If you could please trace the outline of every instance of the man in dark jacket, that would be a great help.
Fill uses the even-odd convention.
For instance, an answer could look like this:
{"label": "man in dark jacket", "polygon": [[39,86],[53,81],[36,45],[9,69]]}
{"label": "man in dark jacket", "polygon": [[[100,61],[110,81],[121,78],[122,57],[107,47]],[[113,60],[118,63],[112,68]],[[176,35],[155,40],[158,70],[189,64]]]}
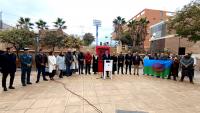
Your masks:
{"label": "man in dark jacket", "polygon": [[85,74],[83,73],[84,63],[84,54],[81,50],[78,55],[78,65],[79,75],[81,74]]}
{"label": "man in dark jacket", "polygon": [[131,76],[131,72],[132,60],[132,56],[130,51],[129,50],[127,55],[126,53],[125,59],[126,69],[126,75],[129,67],[129,73]]}
{"label": "man in dark jacket", "polygon": [[0,73],[2,69],[2,56],[4,53],[5,52],[0,50]]}
{"label": "man in dark jacket", "polygon": [[124,59],[124,55],[122,53],[121,51],[120,54],[118,57],[118,75],[119,73],[120,67],[121,69],[121,74],[125,74],[123,73]]}
{"label": "man in dark jacket", "polygon": [[14,79],[16,70],[16,56],[14,53],[13,54],[11,49],[13,48],[7,48],[6,51],[7,49],[6,53],[2,54],[1,57],[1,64],[2,70],[1,70],[3,75],[2,78],[2,86],[5,92],[6,90],[7,92],[6,81],[8,74],[10,74],[10,84],[9,89],[15,89],[13,86]]}
{"label": "man in dark jacket", "polygon": [[116,70],[117,72],[117,58],[116,53],[113,53],[112,57],[111,55],[111,60],[113,60],[113,64],[112,73],[114,76],[115,72]]}
{"label": "man in dark jacket", "polygon": [[134,72],[134,76],[137,70],[137,74],[139,77],[139,69],[140,61],[142,61],[142,60],[138,53],[136,52],[134,56],[133,57]]}
{"label": "man in dark jacket", "polygon": [[46,65],[48,61],[46,54],[44,54],[42,49],[40,49],[39,52],[40,53],[35,56],[36,67],[38,72],[37,75],[37,79],[36,83],[38,83],[40,79],[40,75],[42,72],[43,79],[44,81],[48,81],[45,76],[46,75],[45,72]]}
{"label": "man in dark jacket", "polygon": [[188,76],[190,81],[190,83],[194,84],[192,83],[194,83],[193,80],[193,68],[194,60],[189,53],[187,54],[182,58],[180,62],[182,67],[182,71],[181,75],[182,73],[181,80],[179,81],[183,82],[185,76]]}
{"label": "man in dark jacket", "polygon": [[71,49],[68,49],[68,51],[65,56],[66,72],[66,75],[69,76],[73,75],[72,74],[71,67],[71,65],[73,61],[73,57],[71,51]]}

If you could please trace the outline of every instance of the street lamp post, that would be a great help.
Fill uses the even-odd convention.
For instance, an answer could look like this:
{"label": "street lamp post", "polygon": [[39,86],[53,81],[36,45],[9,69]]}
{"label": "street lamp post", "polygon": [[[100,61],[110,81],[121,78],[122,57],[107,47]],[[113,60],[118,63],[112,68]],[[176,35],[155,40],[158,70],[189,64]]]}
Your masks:
{"label": "street lamp post", "polygon": [[98,46],[98,28],[101,27],[101,21],[99,20],[95,20],[97,19],[93,20],[93,24],[96,28],[96,46]]}
{"label": "street lamp post", "polygon": [[40,35],[36,34],[35,41],[35,54],[39,53],[38,52],[39,46],[39,36]]}

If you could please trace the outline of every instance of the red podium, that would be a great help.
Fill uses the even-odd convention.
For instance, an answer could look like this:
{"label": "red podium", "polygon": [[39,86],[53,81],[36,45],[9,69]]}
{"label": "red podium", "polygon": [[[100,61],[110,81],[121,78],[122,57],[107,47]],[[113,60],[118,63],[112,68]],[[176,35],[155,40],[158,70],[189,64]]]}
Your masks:
{"label": "red podium", "polygon": [[103,72],[103,62],[102,57],[106,50],[107,51],[108,51],[110,55],[110,47],[108,46],[96,46],[96,53],[98,57],[98,72]]}

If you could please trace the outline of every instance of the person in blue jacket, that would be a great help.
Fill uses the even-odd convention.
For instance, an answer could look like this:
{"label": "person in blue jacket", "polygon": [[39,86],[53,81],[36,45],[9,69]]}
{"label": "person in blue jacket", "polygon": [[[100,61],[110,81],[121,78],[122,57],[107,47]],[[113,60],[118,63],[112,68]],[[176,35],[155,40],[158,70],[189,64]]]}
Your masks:
{"label": "person in blue jacket", "polygon": [[22,86],[26,86],[26,84],[32,84],[30,81],[30,77],[32,65],[32,55],[30,55],[28,50],[30,49],[28,48],[24,48],[24,52],[21,56],[20,54],[21,68],[21,80]]}

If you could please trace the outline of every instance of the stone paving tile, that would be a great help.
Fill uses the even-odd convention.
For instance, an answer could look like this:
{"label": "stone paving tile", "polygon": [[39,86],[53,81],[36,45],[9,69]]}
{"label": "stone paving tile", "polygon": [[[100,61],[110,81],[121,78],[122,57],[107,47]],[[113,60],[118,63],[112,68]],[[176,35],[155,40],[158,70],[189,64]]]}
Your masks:
{"label": "stone paving tile", "polygon": [[[67,106],[65,110],[65,113],[84,113],[83,106],[81,105],[77,105],[79,106]],[[95,112],[94,111],[94,113],[95,113]]]}
{"label": "stone paving tile", "polygon": [[14,110],[23,109],[30,108],[32,105],[36,100],[34,99],[25,99],[21,100],[14,105],[11,109]]}
{"label": "stone paving tile", "polygon": [[44,113],[64,113],[66,108],[65,106],[51,106],[53,107],[48,107],[47,111]]}
{"label": "stone paving tile", "polygon": [[29,109],[24,112],[26,113],[46,113],[47,109],[48,108],[32,108],[34,109]]}
{"label": "stone paving tile", "polygon": [[[74,75],[70,77],[64,77],[63,79],[59,79],[56,75],[55,79],[66,84],[67,88],[89,100],[93,104],[104,113],[115,113],[119,110],[126,111],[141,111],[149,113],[200,113],[200,78],[199,73],[196,74],[194,86],[188,82],[188,77],[183,83],[170,80],[162,79],[149,76],[120,75],[114,75],[112,80],[108,79],[104,80],[100,79],[100,75],[85,75],[87,76]],[[89,106],[89,104],[78,97],[65,90],[61,84],[51,81],[41,81],[37,84],[34,83],[36,79],[36,74],[34,71],[32,74],[32,82],[35,84],[26,87],[22,87],[20,81],[20,72],[17,72],[15,83],[16,90],[10,90],[7,92],[0,91],[0,113],[97,113],[93,107]]]}
{"label": "stone paving tile", "polygon": [[25,113],[25,110],[8,110],[10,111],[6,111],[3,113]]}

